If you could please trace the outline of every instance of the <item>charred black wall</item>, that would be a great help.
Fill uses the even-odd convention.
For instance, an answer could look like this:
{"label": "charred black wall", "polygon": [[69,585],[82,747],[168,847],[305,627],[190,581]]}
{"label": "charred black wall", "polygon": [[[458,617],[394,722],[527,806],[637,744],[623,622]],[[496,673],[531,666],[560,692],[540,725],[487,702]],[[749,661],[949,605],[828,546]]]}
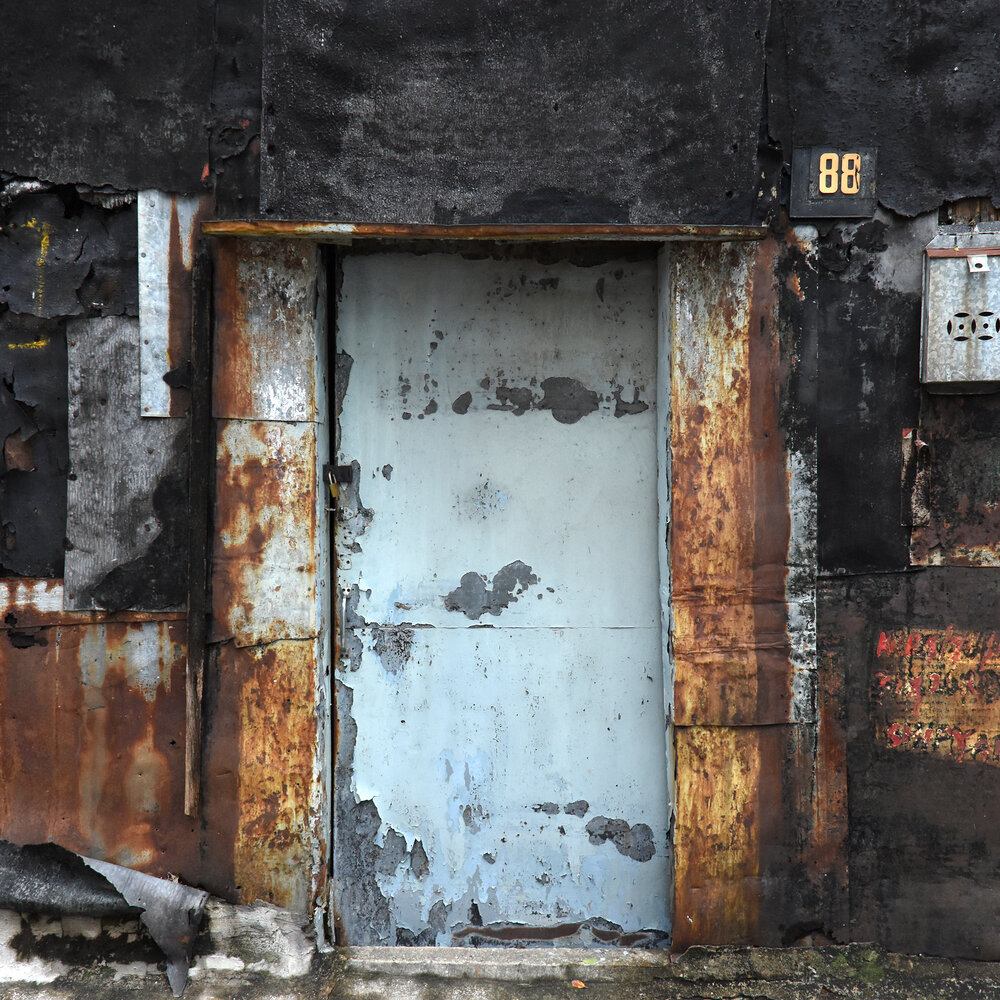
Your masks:
{"label": "charred black wall", "polygon": [[[110,0],[82,7],[59,0],[41,0],[37,3],[11,4],[4,12],[4,54],[0,64],[0,173],[50,182],[125,190],[151,188],[182,193],[195,192],[247,148],[255,155],[259,121],[262,0],[184,0],[139,4]],[[256,155],[249,164],[235,164],[236,180],[226,179],[235,205],[256,212]]]}
{"label": "charred black wall", "polygon": [[265,59],[262,209],[275,216],[439,223],[482,221],[634,222],[709,221],[748,217],[754,191],[767,10],[764,0],[736,0],[714,7],[682,0],[667,14],[661,4],[595,0],[581,8],[534,0],[457,5],[446,0],[389,4],[374,0],[356,3],[279,0],[269,5]]}
{"label": "charred black wall", "polygon": [[[53,0],[7,5],[0,73],[0,522],[0,574],[59,577],[66,540],[68,322],[138,315],[134,190],[214,191],[219,216],[402,222],[767,222],[787,240],[780,298],[789,357],[817,357],[816,378],[783,421],[787,434],[816,435],[818,458],[818,645],[848,739],[850,935],[901,949],[998,959],[997,913],[1000,779],[996,744],[976,751],[999,699],[988,683],[998,588],[1000,397],[934,398],[918,389],[920,260],[944,202],[974,196],[1000,197],[999,6],[991,0],[847,0],[834,6],[794,0],[553,3],[337,0],[192,0],[139,5],[110,0],[81,9]],[[821,221],[796,233],[788,216],[788,163],[793,147],[822,143],[877,146],[879,214],[872,221]],[[953,708],[974,715],[973,746],[961,750],[958,722],[914,708],[912,657],[945,635],[984,667],[954,676]],[[930,523],[914,527],[901,512],[901,434],[919,427],[931,445]]]}

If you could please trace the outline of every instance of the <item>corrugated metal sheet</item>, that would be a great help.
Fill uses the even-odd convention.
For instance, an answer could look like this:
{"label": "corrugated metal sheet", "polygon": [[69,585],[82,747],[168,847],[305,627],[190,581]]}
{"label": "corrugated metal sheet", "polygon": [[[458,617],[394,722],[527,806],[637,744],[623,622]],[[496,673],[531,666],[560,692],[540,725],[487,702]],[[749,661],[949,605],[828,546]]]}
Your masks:
{"label": "corrugated metal sheet", "polygon": [[147,189],[138,193],[138,262],[140,341],[140,414],[147,417],[182,416],[189,405],[192,307],[191,275],[201,219],[208,209],[211,200],[206,197],[188,197]]}
{"label": "corrugated metal sheet", "polygon": [[67,610],[135,608],[146,611],[174,610],[186,606],[187,570],[187,456],[188,424],[185,419],[141,420],[139,402],[139,322],[126,317],[73,320],[67,326],[69,365],[69,445],[71,469],[68,482],[64,603]]}

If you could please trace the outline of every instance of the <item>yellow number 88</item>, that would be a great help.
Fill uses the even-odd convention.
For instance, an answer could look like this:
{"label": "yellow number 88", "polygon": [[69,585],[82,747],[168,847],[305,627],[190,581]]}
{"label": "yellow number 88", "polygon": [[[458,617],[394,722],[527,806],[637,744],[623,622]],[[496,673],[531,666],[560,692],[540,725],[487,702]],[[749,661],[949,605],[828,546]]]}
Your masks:
{"label": "yellow number 88", "polygon": [[839,188],[840,194],[849,195],[859,194],[860,188],[861,154],[857,153],[845,153],[842,158],[836,153],[822,153],[819,159],[819,193],[824,194],[836,194]]}

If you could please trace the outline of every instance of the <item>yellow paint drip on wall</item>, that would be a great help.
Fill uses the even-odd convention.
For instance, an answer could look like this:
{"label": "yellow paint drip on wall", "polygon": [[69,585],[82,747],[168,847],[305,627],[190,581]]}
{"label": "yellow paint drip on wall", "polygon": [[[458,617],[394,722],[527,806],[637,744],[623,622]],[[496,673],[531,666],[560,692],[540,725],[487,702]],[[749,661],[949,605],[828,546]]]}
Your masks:
{"label": "yellow paint drip on wall", "polygon": [[[38,270],[36,287],[33,294],[36,304],[36,314],[40,316],[43,311],[45,291],[45,268],[51,244],[51,224],[47,222],[40,222],[35,218],[31,218],[24,224],[29,228],[40,230],[40,240],[38,256],[36,260],[36,266]],[[37,346],[45,346],[40,342]]]}
{"label": "yellow paint drip on wall", "polygon": [[37,350],[42,349],[50,344],[50,338],[44,337],[37,340],[24,343],[8,343],[7,347],[11,350]]}

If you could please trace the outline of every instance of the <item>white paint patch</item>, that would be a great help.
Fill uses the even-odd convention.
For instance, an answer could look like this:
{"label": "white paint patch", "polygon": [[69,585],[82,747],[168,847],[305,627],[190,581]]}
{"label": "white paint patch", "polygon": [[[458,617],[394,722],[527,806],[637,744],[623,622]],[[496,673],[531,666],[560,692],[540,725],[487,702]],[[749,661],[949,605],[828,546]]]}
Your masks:
{"label": "white paint patch", "polygon": [[[177,234],[183,267],[189,271],[192,266],[196,222],[202,205],[200,196],[188,197],[151,190],[139,192],[137,203],[140,348],[140,414],[146,417],[170,417],[170,388],[163,378],[172,368],[168,355],[171,300],[169,280],[172,218],[177,219]],[[189,283],[175,291],[190,301],[191,291]]]}
{"label": "white paint patch", "polygon": [[0,982],[28,982],[42,984],[51,982],[70,971],[63,963],[35,958],[20,960],[11,942],[21,931],[21,916],[13,911],[0,910]]}
{"label": "white paint patch", "polygon": [[816,686],[817,651],[816,646],[817,506],[816,491],[817,475],[815,451],[805,452],[790,452],[788,456],[790,528],[789,555],[785,589],[788,618],[787,624],[792,670],[792,693],[791,722],[815,723],[817,709]]}

